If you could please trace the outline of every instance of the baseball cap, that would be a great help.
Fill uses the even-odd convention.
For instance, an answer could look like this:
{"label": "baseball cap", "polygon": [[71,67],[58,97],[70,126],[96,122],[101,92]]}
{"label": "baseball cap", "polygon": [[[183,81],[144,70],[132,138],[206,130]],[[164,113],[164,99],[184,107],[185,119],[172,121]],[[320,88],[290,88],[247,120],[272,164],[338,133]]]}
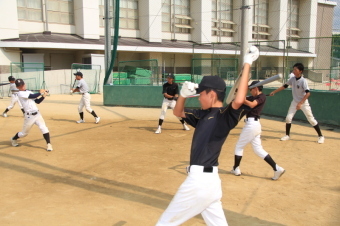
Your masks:
{"label": "baseball cap", "polygon": [[209,88],[213,89],[219,92],[225,92],[226,90],[226,84],[224,80],[218,76],[204,76],[199,85],[199,87],[200,88],[196,89],[196,93],[198,93],[198,94],[205,90]]}
{"label": "baseball cap", "polygon": [[83,74],[82,73],[78,71],[79,72],[74,73],[74,75],[83,77]]}
{"label": "baseball cap", "polygon": [[21,79],[16,79],[15,84],[16,84],[16,88],[17,87],[21,86],[25,84],[23,80]]}
{"label": "baseball cap", "polygon": [[[248,87],[252,86],[260,82],[261,81],[253,81]],[[258,86],[258,89],[261,90],[263,89],[263,86]]]}
{"label": "baseball cap", "polygon": [[8,81],[15,81],[15,78],[13,76],[9,76],[8,79]]}
{"label": "baseball cap", "polygon": [[175,79],[175,78],[173,74],[168,74],[167,78]]}

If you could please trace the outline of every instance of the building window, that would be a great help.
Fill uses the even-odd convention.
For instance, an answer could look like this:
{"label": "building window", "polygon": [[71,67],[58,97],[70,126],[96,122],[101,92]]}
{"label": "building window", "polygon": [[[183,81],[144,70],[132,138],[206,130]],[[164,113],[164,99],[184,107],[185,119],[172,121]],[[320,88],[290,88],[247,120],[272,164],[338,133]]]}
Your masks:
{"label": "building window", "polygon": [[42,21],[42,7],[41,0],[17,0],[17,3],[18,17],[20,20],[37,21]]}
{"label": "building window", "polygon": [[288,0],[288,7],[287,16],[288,20],[287,25],[287,40],[293,41],[297,41],[299,37],[300,39],[299,33],[300,29],[298,27],[299,22],[298,18],[299,12],[299,1],[297,0]]}
{"label": "building window", "polygon": [[253,20],[254,22],[252,30],[252,38],[258,40],[268,40],[270,35],[271,35],[269,32],[270,26],[268,26],[268,11],[269,5],[268,0],[255,0],[254,2],[255,4],[253,8],[253,16],[254,16]]}
{"label": "building window", "polygon": [[74,24],[74,13],[73,0],[48,0],[46,1],[47,7],[47,19],[49,23],[71,24]]}
{"label": "building window", "polygon": [[162,7],[162,31],[167,32],[171,32],[171,0],[163,0]]}
{"label": "building window", "polygon": [[[127,29],[131,29],[138,30],[139,28],[138,4],[138,0],[120,0],[120,11],[119,28]],[[105,23],[104,19],[105,15],[104,0],[99,0],[99,22],[101,27],[105,27]],[[110,8],[109,11],[111,16],[109,17],[113,16],[113,9],[112,2],[114,1],[109,1]],[[113,27],[113,21],[115,20],[111,20],[111,27]]]}
{"label": "building window", "polygon": [[138,20],[138,0],[120,0],[120,23],[119,27],[121,28],[128,29],[135,29],[135,30],[139,29]]}
{"label": "building window", "polygon": [[192,28],[191,23],[192,18],[190,16],[190,0],[163,0],[162,3],[162,31],[168,32],[183,33],[190,33]]}
{"label": "building window", "polygon": [[232,0],[212,0],[212,35],[215,36],[219,36],[232,37],[235,31],[233,28],[234,24],[236,24],[232,21],[233,15],[233,11]]}

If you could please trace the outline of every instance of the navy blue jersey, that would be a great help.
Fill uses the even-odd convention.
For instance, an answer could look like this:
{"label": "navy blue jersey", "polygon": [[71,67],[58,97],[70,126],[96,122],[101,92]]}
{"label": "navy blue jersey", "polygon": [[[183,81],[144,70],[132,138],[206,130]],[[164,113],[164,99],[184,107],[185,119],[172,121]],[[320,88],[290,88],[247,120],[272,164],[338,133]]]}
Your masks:
{"label": "navy blue jersey", "polygon": [[262,93],[258,95],[254,97],[255,96],[248,96],[245,98],[249,101],[254,102],[252,101],[256,100],[258,104],[249,112],[248,112],[246,117],[249,117],[260,118],[260,115],[262,111],[266,101],[266,97],[265,94]]}
{"label": "navy blue jersey", "polygon": [[[168,82],[164,84],[163,85],[162,95],[163,94],[165,93],[169,95],[174,96],[177,94],[179,94],[178,84],[176,83],[169,84]],[[167,99],[171,100],[174,98],[169,98]]]}
{"label": "navy blue jersey", "polygon": [[196,128],[193,137],[191,149],[190,160],[190,165],[200,165],[208,167],[213,166],[218,166],[218,158],[220,154],[222,146],[224,143],[231,129],[232,129],[237,125],[239,121],[250,109],[247,105],[243,105],[237,110],[233,109],[231,105],[226,106],[228,107],[215,108],[211,108],[207,110],[189,109],[185,109],[186,118],[183,118],[187,123]]}

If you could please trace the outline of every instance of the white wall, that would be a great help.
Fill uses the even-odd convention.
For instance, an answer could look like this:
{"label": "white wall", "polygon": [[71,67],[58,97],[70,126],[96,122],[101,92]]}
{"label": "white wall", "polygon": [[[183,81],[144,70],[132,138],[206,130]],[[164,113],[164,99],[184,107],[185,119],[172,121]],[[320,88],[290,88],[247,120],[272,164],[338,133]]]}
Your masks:
{"label": "white wall", "polygon": [[0,39],[19,38],[18,22],[17,5],[17,1],[11,0],[0,0]]}
{"label": "white wall", "polygon": [[98,1],[90,0],[74,0],[74,11],[76,30],[76,34],[84,38],[89,39],[99,39],[99,6]]}

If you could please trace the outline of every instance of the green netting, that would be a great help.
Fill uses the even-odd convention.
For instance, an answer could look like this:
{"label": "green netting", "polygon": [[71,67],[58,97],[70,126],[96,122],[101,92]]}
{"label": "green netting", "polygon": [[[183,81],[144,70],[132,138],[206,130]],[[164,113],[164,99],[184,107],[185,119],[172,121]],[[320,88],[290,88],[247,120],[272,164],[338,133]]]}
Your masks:
{"label": "green netting", "polygon": [[227,85],[232,83],[233,84],[238,75],[238,59],[236,58],[195,58],[193,59],[192,60],[192,81],[196,83],[200,83],[201,79],[202,81],[203,76],[208,76],[213,75],[218,76],[222,78],[226,81]]}
{"label": "green netting", "polygon": [[118,64],[118,72],[112,72],[112,84],[117,85],[158,85],[161,80],[159,76],[158,66],[158,62],[155,58],[150,60],[125,61],[120,61]]}
{"label": "green netting", "polygon": [[17,79],[21,78],[22,79],[23,79],[26,85],[26,89],[31,90],[47,89],[44,78],[44,63],[32,63],[16,62],[12,62],[10,66],[11,71],[11,75]]}
{"label": "green netting", "polygon": [[[79,64],[75,63],[71,65],[71,72],[70,87],[72,87],[75,79],[74,72],[75,74],[78,70],[79,71],[83,73],[83,78],[86,82],[89,88],[89,92],[93,94],[95,93],[99,93],[99,85],[100,79],[101,67],[100,65],[88,64]],[[77,84],[77,80],[74,86],[75,88]]]}

